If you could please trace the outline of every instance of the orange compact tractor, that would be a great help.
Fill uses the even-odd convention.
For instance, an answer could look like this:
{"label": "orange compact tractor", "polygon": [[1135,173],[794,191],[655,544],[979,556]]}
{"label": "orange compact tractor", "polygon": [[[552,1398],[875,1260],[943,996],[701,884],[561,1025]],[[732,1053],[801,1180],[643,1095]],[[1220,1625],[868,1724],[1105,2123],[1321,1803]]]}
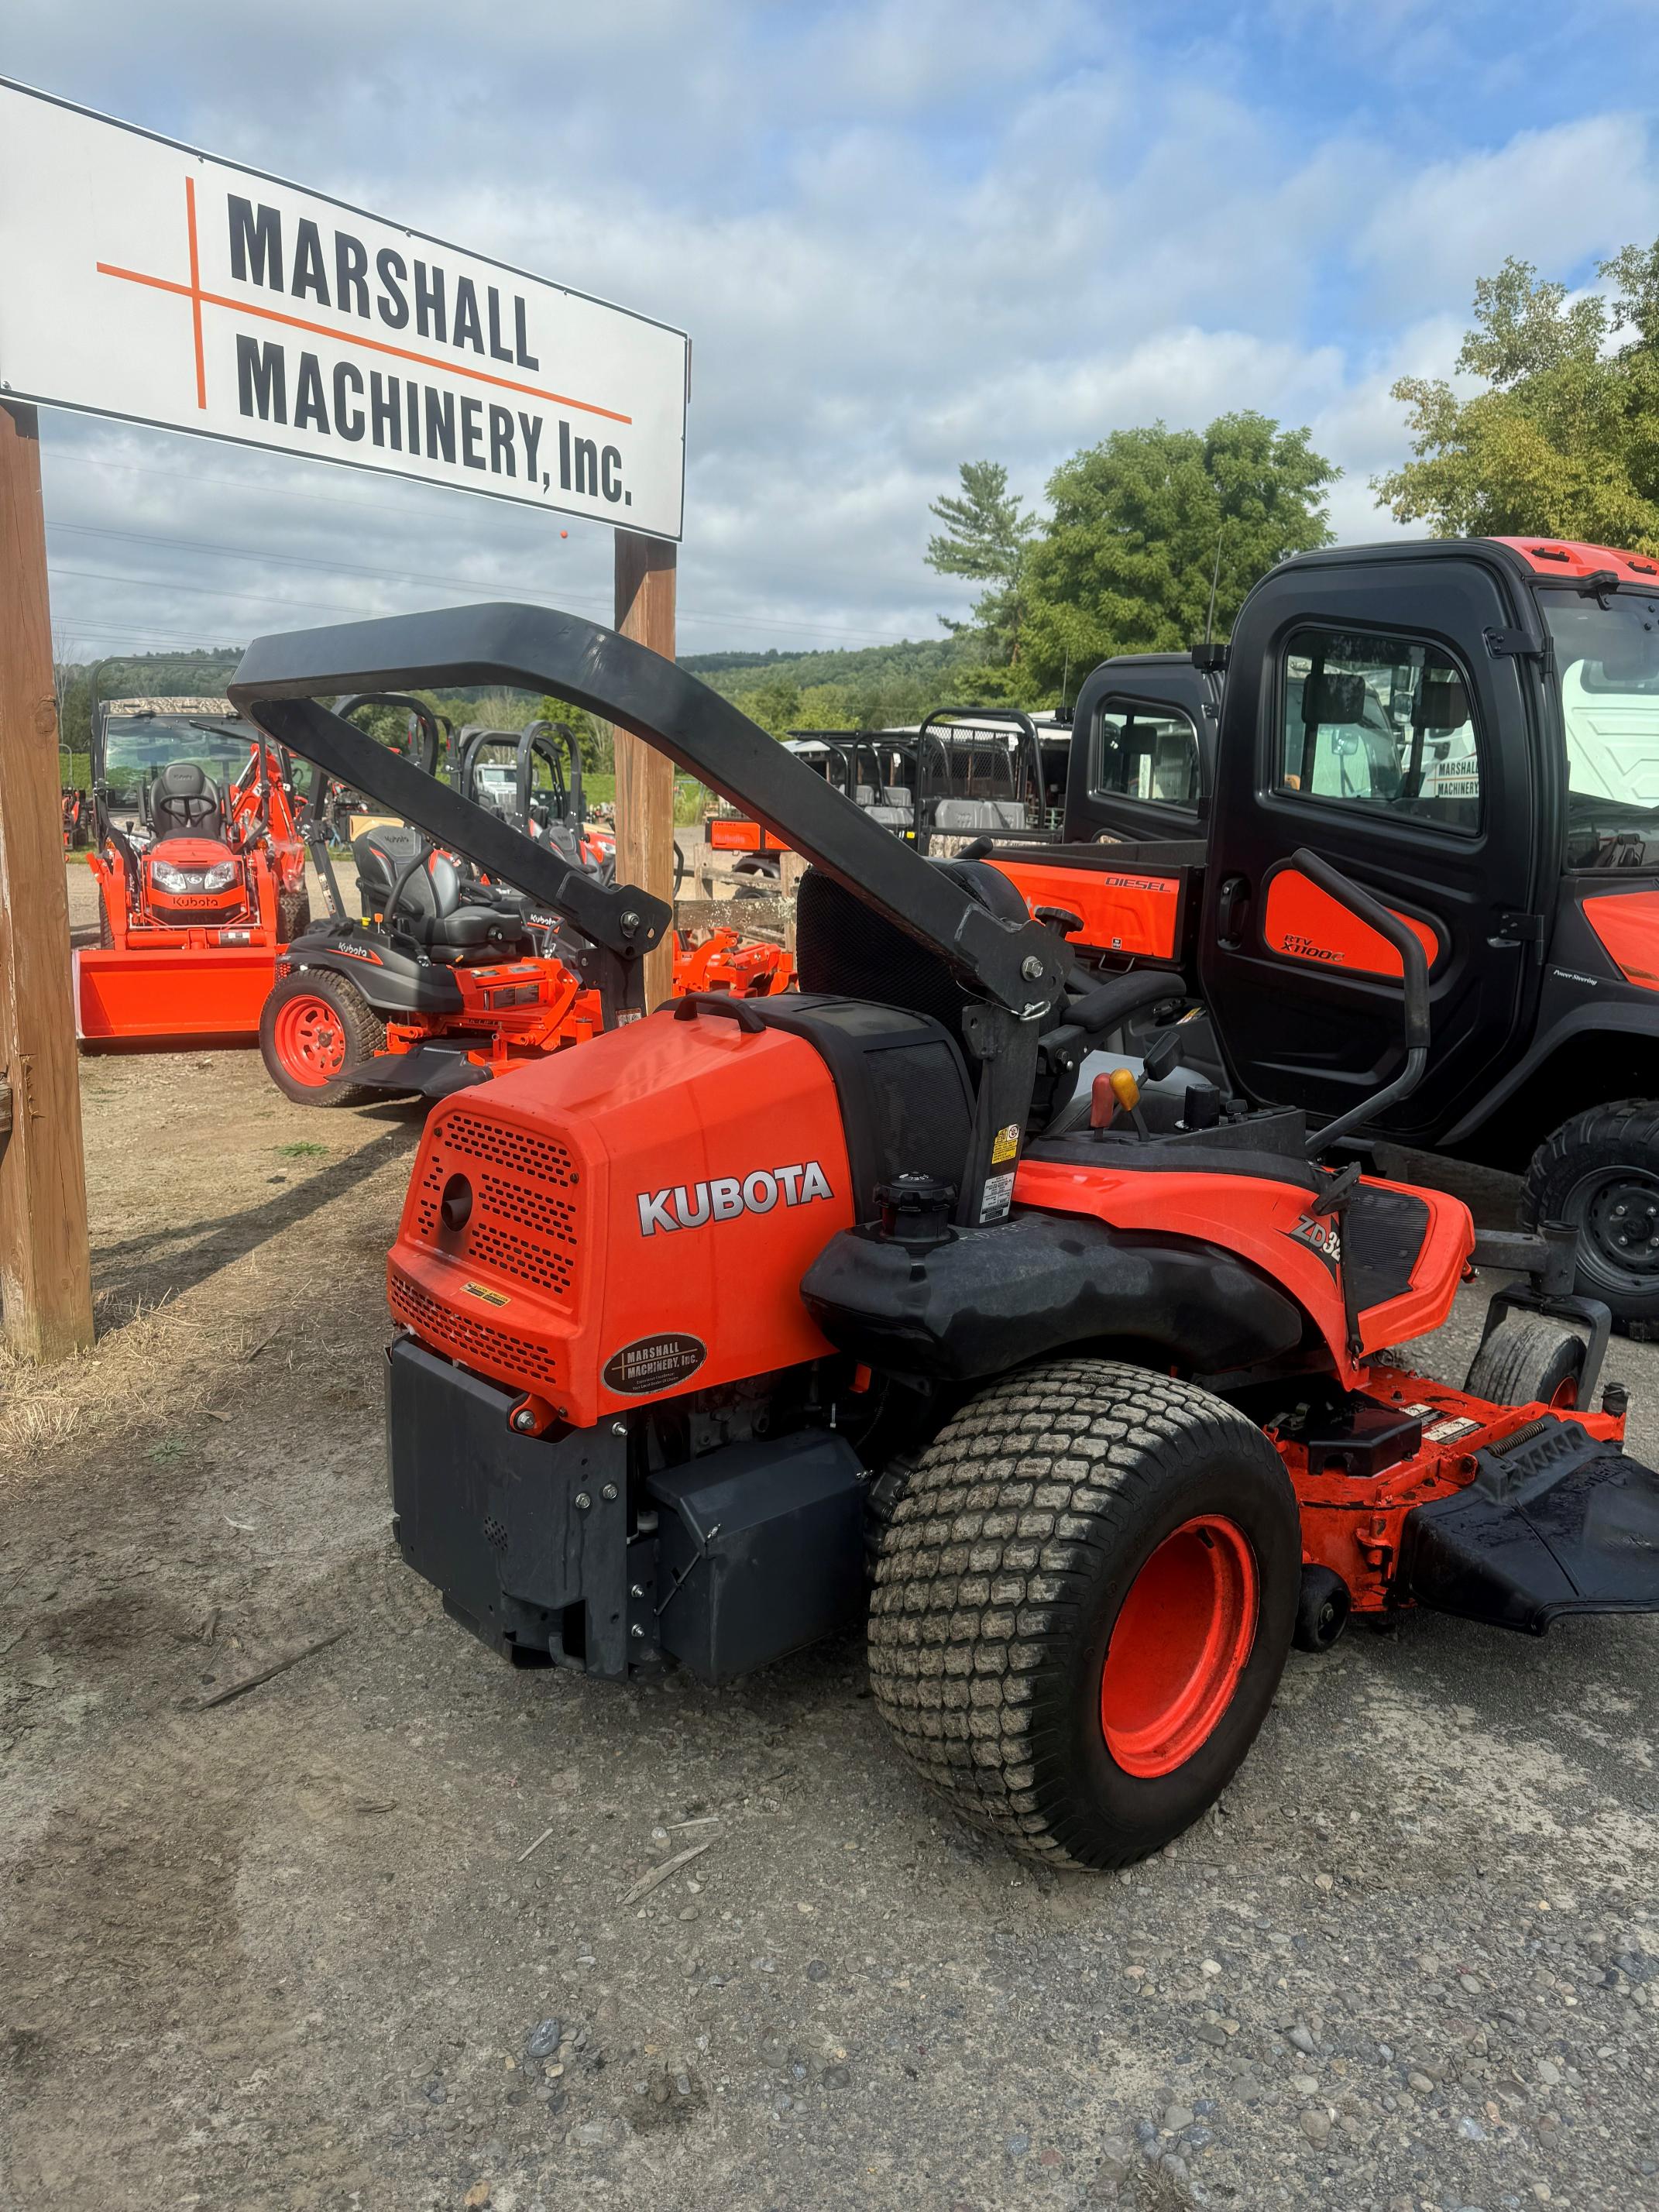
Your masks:
{"label": "orange compact tractor", "polygon": [[[313,854],[330,913],[284,946],[258,1026],[262,1052],[272,1079],[295,1103],[343,1107],[387,1094],[441,1097],[589,1039],[612,1024],[620,1009],[615,973],[582,927],[588,896],[615,867],[585,833],[580,814],[580,764],[570,752],[577,801],[574,817],[538,817],[530,777],[537,753],[549,750],[543,725],[523,735],[475,730],[459,749],[457,789],[343,721],[350,775],[317,774],[319,799],[343,786],[385,814],[352,841],[360,916],[347,913],[316,806],[308,817]],[[793,970],[782,947],[741,942],[736,929],[721,929],[695,947],[676,939],[674,988],[759,997],[787,988]],[[345,702],[347,712],[385,702],[368,693]],[[568,887],[562,899],[544,900],[548,884]]]}
{"label": "orange compact tractor", "polygon": [[[1211,1099],[1155,1044],[1142,1085],[1121,1069],[1079,1088],[1085,1057],[1136,1011],[1182,1009],[1182,978],[1156,968],[1102,981],[987,865],[921,858],[684,671],[590,623],[536,608],[493,605],[268,639],[249,647],[231,694],[276,741],[336,768],[353,738],[317,701],[362,684],[503,684],[566,696],[659,746],[811,862],[799,896],[799,994],[755,1000],[692,994],[641,1018],[641,955],[671,927],[666,904],[626,884],[602,887],[539,854],[525,887],[576,923],[603,959],[618,1025],[589,1044],[441,1103],[427,1123],[389,1267],[388,1436],[398,1543],[458,1620],[510,1661],[619,1678],[674,1664],[720,1683],[867,1617],[877,1702],[916,1770],[966,1816],[1048,1863],[1108,1869],[1158,1848],[1213,1804],[1261,1728],[1291,1645],[1328,1646],[1348,1617],[1424,1606],[1536,1634],[1563,1613],[1659,1610],[1659,1477],[1622,1455],[1624,1392],[1596,1389],[1607,1312],[1558,1291],[1571,1238],[1477,1236],[1462,1202],[1326,1161],[1347,1121],[1408,1094],[1429,1048],[1426,963],[1417,936],[1315,854],[1297,857],[1333,902],[1399,949],[1398,1043],[1382,1091],[1313,1137],[1301,1111]],[[1457,1385],[1408,1370],[1394,1348],[1442,1322],[1474,1261],[1529,1276],[1492,1300],[1474,1370]]]}
{"label": "orange compact tractor", "polygon": [[277,949],[308,923],[309,908],[289,760],[216,701],[100,702],[92,732],[92,789],[96,842],[88,861],[100,893],[99,945],[75,954],[78,1033],[86,1042],[247,1037],[254,1034],[275,975]]}

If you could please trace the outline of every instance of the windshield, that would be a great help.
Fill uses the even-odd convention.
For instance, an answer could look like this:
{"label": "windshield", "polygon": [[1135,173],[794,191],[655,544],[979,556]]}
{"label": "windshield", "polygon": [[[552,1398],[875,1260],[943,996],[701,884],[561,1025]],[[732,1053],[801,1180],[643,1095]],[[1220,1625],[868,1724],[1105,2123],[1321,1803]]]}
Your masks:
{"label": "windshield", "polygon": [[1556,593],[1544,594],[1544,608],[1554,644],[1569,766],[1569,857],[1576,866],[1606,861],[1659,836],[1659,595],[1620,591],[1601,600]]}
{"label": "windshield", "polygon": [[226,791],[252,758],[252,731],[200,726],[187,716],[157,714],[124,715],[116,711],[108,716],[105,728],[105,781],[110,805],[137,807],[143,789],[162,766],[177,762],[192,762]]}

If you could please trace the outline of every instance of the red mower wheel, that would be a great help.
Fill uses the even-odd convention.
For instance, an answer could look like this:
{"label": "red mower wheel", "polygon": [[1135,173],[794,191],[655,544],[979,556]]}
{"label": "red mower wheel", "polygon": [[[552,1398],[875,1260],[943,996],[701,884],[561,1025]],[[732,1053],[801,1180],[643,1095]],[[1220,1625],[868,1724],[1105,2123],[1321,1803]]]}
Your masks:
{"label": "red mower wheel", "polygon": [[345,1037],[338,1015],[331,1003],[319,994],[307,994],[290,998],[278,1011],[273,1027],[273,1046],[277,1057],[295,1082],[321,1087],[338,1077],[345,1063]]}
{"label": "red mower wheel", "polygon": [[296,1103],[330,1107],[356,1104],[384,1095],[368,1086],[341,1080],[343,1071],[385,1049],[386,1029],[354,982],[331,970],[322,968],[298,969],[278,981],[264,1005],[260,1023],[260,1048],[269,1073],[285,1096]]}
{"label": "red mower wheel", "polygon": [[1118,1611],[1101,1677],[1101,1728],[1112,1759],[1125,1772],[1142,1778],[1166,1775],[1186,1762],[1210,1736],[1231,1701],[1253,1646],[1260,1609],[1254,1556],[1242,1531],[1229,1519],[1214,1515],[1194,1516],[1163,1540],[1140,1570]]}
{"label": "red mower wheel", "polygon": [[1295,1495],[1278,1453],[1260,1430],[1224,1401],[1194,1384],[1118,1361],[1076,1357],[1024,1369],[985,1387],[960,1407],[915,1464],[880,1535],[868,1633],[872,1686],[883,1716],[920,1773],[969,1819],[1047,1863],[1108,1869],[1146,1856],[1200,1819],[1231,1779],[1261,1726],[1291,1646],[1301,1584],[1301,1530]]}

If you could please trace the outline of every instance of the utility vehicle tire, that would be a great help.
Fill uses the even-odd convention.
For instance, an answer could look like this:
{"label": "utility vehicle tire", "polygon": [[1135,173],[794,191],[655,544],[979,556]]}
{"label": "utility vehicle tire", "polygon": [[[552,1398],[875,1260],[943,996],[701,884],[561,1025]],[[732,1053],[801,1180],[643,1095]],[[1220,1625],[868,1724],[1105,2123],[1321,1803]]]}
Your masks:
{"label": "utility vehicle tire", "polygon": [[264,1005],[260,1021],[260,1048],[272,1080],[295,1103],[344,1108],[386,1096],[371,1086],[340,1081],[340,1070],[385,1048],[386,1028],[354,982],[327,969],[301,969],[277,981]]}
{"label": "utility vehicle tire", "polygon": [[1296,1618],[1301,1566],[1300,1522],[1291,1486],[1277,1453],[1256,1427],[1208,1392],[1121,1362],[1074,1358],[1023,1370],[988,1387],[959,1410],[920,1460],[882,1539],[868,1631],[872,1685],[883,1715],[920,1772],[967,1819],[1045,1863],[1104,1870],[1142,1858],[1189,1826],[1220,1795],[1259,1731],[1285,1662]]}
{"label": "utility vehicle tire", "polygon": [[312,917],[308,890],[303,887],[296,890],[279,893],[277,903],[277,942],[287,945],[309,928]]}
{"label": "utility vehicle tire", "polygon": [[1540,1146],[1527,1170],[1521,1204],[1522,1226],[1533,1230],[1547,1221],[1567,1221],[1577,1232],[1576,1288],[1580,1295],[1601,1300],[1620,1324],[1659,1325],[1659,1101],[1638,1099],[1601,1104],[1571,1117]]}
{"label": "utility vehicle tire", "polygon": [[1564,1408],[1576,1407],[1586,1346],[1584,1341],[1563,1322],[1541,1315],[1516,1310],[1505,1316],[1477,1351],[1470,1364],[1465,1387],[1470,1394],[1501,1406],[1522,1406],[1536,1402]]}

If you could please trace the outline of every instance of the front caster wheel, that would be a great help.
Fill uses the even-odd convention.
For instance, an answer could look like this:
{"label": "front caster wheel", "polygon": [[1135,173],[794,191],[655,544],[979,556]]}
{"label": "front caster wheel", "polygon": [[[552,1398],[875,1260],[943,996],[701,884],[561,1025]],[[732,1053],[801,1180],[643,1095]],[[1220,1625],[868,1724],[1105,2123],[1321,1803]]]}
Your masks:
{"label": "front caster wheel", "polygon": [[1146,1856],[1193,1824],[1218,1798],[1258,1733],[1285,1664],[1295,1618],[1302,1558],[1294,1493],[1277,1453],[1255,1425],[1200,1388],[1117,1362],[1076,1358],[1022,1370],[988,1387],[962,1408],[920,1459],[882,1538],[868,1632],[872,1682],[882,1713],[919,1772],[968,1819],[1046,1863],[1105,1870]]}
{"label": "front caster wheel", "polygon": [[1543,1315],[1516,1311],[1505,1316],[1479,1347],[1470,1364],[1465,1388],[1471,1395],[1498,1405],[1515,1407],[1540,1403],[1565,1410],[1577,1407],[1586,1348],[1584,1341],[1563,1322]]}
{"label": "front caster wheel", "polygon": [[1347,1626],[1351,1607],[1351,1596],[1346,1583],[1331,1568],[1310,1565],[1302,1569],[1293,1638],[1297,1649],[1316,1655],[1330,1650]]}
{"label": "front caster wheel", "polygon": [[1575,1288],[1578,1295],[1606,1303],[1618,1324],[1642,1336],[1659,1330],[1659,1103],[1629,1099],[1592,1108],[1571,1118],[1540,1146],[1527,1170],[1521,1205],[1522,1226],[1534,1230],[1547,1222],[1566,1222],[1577,1231]]}

